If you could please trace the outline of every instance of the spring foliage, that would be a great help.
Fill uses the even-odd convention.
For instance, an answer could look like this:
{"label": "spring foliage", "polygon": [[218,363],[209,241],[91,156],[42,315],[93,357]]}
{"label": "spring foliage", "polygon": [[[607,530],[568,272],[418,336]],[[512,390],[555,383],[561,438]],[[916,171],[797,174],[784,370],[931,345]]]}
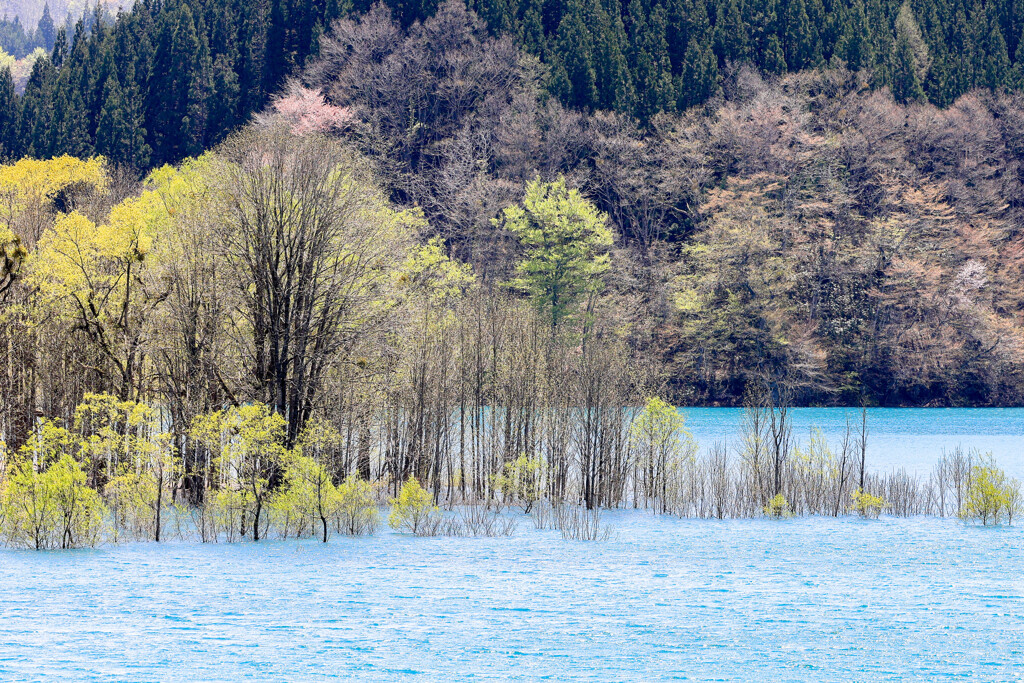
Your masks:
{"label": "spring foliage", "polygon": [[32,461],[29,453],[23,453],[21,461],[10,470],[2,495],[2,529],[8,545],[39,550],[92,547],[101,540],[106,510],[100,495],[86,484],[86,477],[79,464],[67,453],[47,465]]}
{"label": "spring foliage", "polygon": [[883,498],[863,491],[857,488],[852,494],[854,509],[861,516],[867,518],[877,518],[885,506],[885,502]]}
{"label": "spring foliage", "polygon": [[598,291],[609,266],[609,256],[605,251],[612,245],[612,234],[606,225],[607,217],[575,189],[569,189],[564,178],[546,184],[538,178],[528,184],[522,204],[509,207],[503,212],[502,221],[495,221],[516,236],[525,252],[517,267],[518,276],[512,283],[527,292],[549,320],[552,330],[575,314],[584,295]]}
{"label": "spring foliage", "polygon": [[993,457],[989,454],[979,462],[973,465],[970,472],[970,481],[960,516],[967,520],[974,520],[984,525],[998,525],[1004,520],[1012,524],[1013,517],[1020,505],[1020,483],[1007,476],[1003,470],[998,467]]}
{"label": "spring foliage", "polygon": [[521,507],[524,513],[529,513],[536,502],[542,498],[546,471],[544,460],[538,457],[529,457],[524,454],[512,461],[505,464],[503,473],[495,476],[492,483],[496,492],[500,493],[507,504],[517,505]]}
{"label": "spring foliage", "polygon": [[417,535],[425,535],[430,533],[440,516],[440,510],[433,502],[431,494],[419,484],[415,478],[410,477],[402,486],[397,497],[391,500],[391,511],[388,518],[388,523],[391,528],[405,531]]}

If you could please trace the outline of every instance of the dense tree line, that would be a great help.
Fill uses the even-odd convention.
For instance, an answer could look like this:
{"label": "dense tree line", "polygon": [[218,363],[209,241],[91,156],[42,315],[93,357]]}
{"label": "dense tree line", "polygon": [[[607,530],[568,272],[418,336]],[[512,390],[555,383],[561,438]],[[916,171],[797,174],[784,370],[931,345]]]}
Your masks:
{"label": "dense tree line", "polygon": [[[898,102],[929,101],[944,108],[974,88],[1018,90],[1023,83],[1018,46],[1024,26],[1024,0],[923,1],[843,0],[634,0],[608,3],[597,0],[529,0],[521,3],[485,0],[471,3],[493,35],[505,36],[544,65],[534,77],[564,104],[580,111],[614,111],[649,125],[658,113],[683,111],[718,94],[732,70],[747,64],[768,75],[820,68],[841,68],[863,73],[871,88],[889,88]],[[101,153],[116,162],[143,170],[206,150],[264,106],[286,75],[319,50],[319,38],[340,17],[365,15],[371,8],[366,0],[269,0],[255,3],[236,0],[144,0],[111,21],[98,4],[93,17],[53,33],[51,19],[32,35],[54,49],[51,59],[36,63],[21,98],[0,87],[0,128],[15,132],[0,140],[0,153],[8,157]],[[394,1],[385,5],[402,29],[435,15],[439,3]]]}
{"label": "dense tree line", "polygon": [[764,373],[789,377],[799,402],[910,404],[1015,404],[1022,400],[1020,265],[1017,260],[1022,222],[1019,95],[973,92],[944,110],[924,103],[901,105],[885,92],[871,90],[865,74],[842,69],[806,72],[768,81],[753,68],[735,70],[723,83],[723,96],[711,109],[657,117],[646,131],[633,118],[610,113],[587,115],[545,97],[533,67],[507,38],[493,38],[458,3],[446,3],[427,21],[404,30],[382,10],[340,23],[287,96],[274,103],[280,109],[325,96],[346,114],[329,125],[334,135],[355,142],[374,162],[382,183],[397,202],[422,207],[433,230],[488,283],[513,279],[517,241],[493,221],[536,175],[549,181],[563,175],[610,217],[615,239],[607,295],[627,329],[630,352],[660,365],[677,402],[738,404],[752,381]]}
{"label": "dense tree line", "polygon": [[[865,74],[842,69],[808,72],[767,80],[750,67],[731,72],[714,107],[681,115],[660,115],[646,129],[630,116],[569,110],[543,90],[540,68],[504,37],[495,37],[459,2],[451,2],[405,29],[382,7],[336,23],[332,33],[318,40],[319,52],[258,118],[258,127],[287,125],[297,135],[317,133],[348,149],[385,200],[425,218],[409,239],[435,245],[445,257],[467,265],[481,285],[509,298],[510,306],[532,289],[519,267],[524,253],[541,245],[530,223],[508,217],[537,180],[576,193],[600,214],[581,210],[578,216],[606,216],[609,233],[596,238],[602,252],[592,271],[602,289],[568,283],[575,311],[549,311],[548,327],[567,321],[606,340],[611,329],[634,382],[623,403],[655,390],[678,403],[737,404],[764,377],[790,385],[797,403],[915,405],[1008,405],[1024,397],[1020,292],[1021,126],[1018,95],[971,93],[944,110],[922,103],[899,105],[885,92],[871,91]],[[275,326],[300,321],[336,327],[341,311],[316,308],[313,301],[347,299],[338,282],[293,301],[258,290],[244,310],[260,338],[246,342],[257,379],[227,378],[229,363],[212,319],[194,319],[185,357],[148,347],[150,309],[118,317],[84,308],[88,315],[42,347],[63,352],[35,357],[19,334],[42,327],[5,317],[8,369],[9,429],[24,430],[35,412],[66,418],[83,393],[102,390],[126,398],[151,397],[154,354],[171,363],[160,375],[180,388],[202,376],[206,389],[184,388],[164,395],[185,416],[233,400],[259,400],[286,414],[292,439],[315,408],[307,384],[325,382],[321,354],[352,348],[353,339],[289,332],[303,341],[280,346]],[[10,232],[0,290],[17,290],[18,254],[35,248],[47,222],[76,208],[101,225],[109,206],[138,191],[129,174],[108,165],[102,192],[87,191],[98,183],[75,170],[59,183],[48,171],[33,181],[28,160],[7,170],[3,224]],[[173,321],[222,308],[202,297],[217,289],[201,269],[187,278]],[[230,263],[268,255],[238,240]],[[148,283],[139,290],[155,297],[147,306],[166,307],[165,290]],[[177,220],[180,240],[209,241]],[[120,140],[117,126],[100,126],[101,140]],[[126,141],[144,151],[155,137],[137,136]],[[575,263],[574,238],[558,258]],[[106,326],[114,319],[122,339],[114,344]],[[236,196],[256,201],[252,187]],[[184,155],[187,137],[172,141]],[[64,388],[43,391],[50,379]],[[249,226],[253,240],[265,229]]]}
{"label": "dense tree line", "polygon": [[283,77],[316,49],[319,34],[344,10],[339,3],[303,0],[256,3],[236,1],[146,0],[110,21],[98,4],[92,21],[80,19],[71,30],[57,29],[51,58],[37,60],[21,97],[0,82],[0,126],[5,132],[0,145],[6,158],[101,154],[119,164],[142,170],[201,153],[218,142],[265,105],[268,95],[277,89]]}
{"label": "dense tree line", "polygon": [[1024,5],[1018,0],[949,2],[876,0],[635,0],[626,1],[574,0],[506,2],[502,0],[475,0],[471,5],[493,29],[515,36],[517,43],[550,65],[549,88],[566,102],[581,108],[613,110],[647,121],[658,112],[683,110],[707,100],[718,88],[722,71],[747,62],[765,73],[778,74],[816,68],[837,67],[869,72],[872,87],[889,87],[900,102],[926,100],[945,107],[974,87],[1018,89],[1021,85],[1021,56],[1017,49],[1024,26]]}
{"label": "dense tree line", "polygon": [[53,49],[56,38],[56,26],[47,6],[46,6],[35,30],[27,30],[16,15],[12,20],[5,17],[0,23],[0,50],[20,60],[31,53],[39,47],[47,52]]}
{"label": "dense tree line", "polygon": [[134,0],[5,0],[3,13],[12,20],[17,18],[26,29],[37,24],[41,18],[47,15],[58,25],[62,25],[69,21],[73,24],[77,19],[94,13],[98,5],[108,14],[115,14],[121,7],[129,7]]}
{"label": "dense tree line", "polygon": [[[650,120],[567,108],[543,89],[543,68],[455,0],[405,28],[382,6],[335,23],[312,57],[250,123],[208,151],[138,177],[101,156],[24,159],[0,165],[0,467],[6,478],[4,508],[19,544],[66,547],[94,537],[106,514],[128,535],[160,534],[166,500],[182,504],[201,534],[261,537],[344,527],[335,505],[346,481],[365,512],[368,485],[417,507],[395,523],[440,530],[433,506],[518,504],[591,536],[591,517],[565,518],[563,504],[591,509],[631,505],[696,516],[926,512],[962,513],[970,461],[941,464],[933,480],[864,473],[864,432],[850,431],[842,444],[797,443],[787,407],[790,403],[1009,404],[1024,396],[1021,325],[1022,199],[1020,95],[977,91],[942,109],[926,103],[901,104],[850,69],[808,71],[767,80],[753,67],[731,72],[713,106]],[[746,404],[742,444],[698,455],[671,406],[657,395],[677,403]],[[1012,485],[989,473],[998,506],[978,515],[1007,514]]]}

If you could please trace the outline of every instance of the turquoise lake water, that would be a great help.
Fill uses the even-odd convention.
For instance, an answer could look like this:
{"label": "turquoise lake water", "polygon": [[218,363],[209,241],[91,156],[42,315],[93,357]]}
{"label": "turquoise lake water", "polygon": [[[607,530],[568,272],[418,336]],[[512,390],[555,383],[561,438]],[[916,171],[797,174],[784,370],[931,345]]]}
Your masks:
{"label": "turquoise lake water", "polygon": [[[993,453],[1001,467],[1017,478],[1024,480],[1024,408],[988,409],[956,409],[868,408],[868,464],[873,470],[886,471],[902,468],[914,474],[927,475],[941,455],[957,447]],[[703,448],[720,441],[731,448],[739,446],[739,432],[743,409],[719,408],[683,408],[687,427]],[[792,409],[794,437],[806,443],[812,428],[819,428],[834,447],[839,447],[848,418],[856,431],[860,426],[860,411],[856,409],[814,408]]]}
{"label": "turquoise lake water", "polygon": [[[556,531],[536,531],[525,516],[512,539],[420,539],[384,531],[372,538],[206,545],[190,543],[132,544],[62,554],[0,550],[0,680],[237,681],[369,680],[374,681],[548,680],[615,681],[696,680],[769,681],[1024,680],[1024,528],[979,528],[948,519],[920,518],[695,521],[621,511],[604,515],[615,534],[605,543],[565,542]],[[1024,435],[1024,411],[900,411],[872,414],[874,465],[930,468],[942,446],[965,445],[994,451],[1008,469],[1019,468],[1016,452]],[[691,426],[699,436],[720,434],[731,413],[690,410]],[[826,417],[839,425],[846,420],[833,413],[800,412],[797,419]]]}

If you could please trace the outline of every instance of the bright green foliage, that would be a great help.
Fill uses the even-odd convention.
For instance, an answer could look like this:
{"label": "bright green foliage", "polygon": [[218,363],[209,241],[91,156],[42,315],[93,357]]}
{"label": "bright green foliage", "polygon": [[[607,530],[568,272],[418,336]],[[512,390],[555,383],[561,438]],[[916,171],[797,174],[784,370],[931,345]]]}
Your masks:
{"label": "bright green foliage", "polygon": [[114,542],[120,540],[122,533],[132,540],[152,538],[159,540],[159,523],[154,522],[154,508],[163,508],[159,501],[162,493],[155,480],[148,472],[138,471],[125,467],[121,473],[109,481],[104,490],[105,495],[111,510],[114,537]]}
{"label": "bright green foliage", "polygon": [[30,263],[28,280],[39,289],[41,300],[54,314],[71,318],[86,332],[91,343],[109,360],[115,374],[118,396],[128,398],[137,387],[144,359],[140,352],[147,330],[147,321],[166,294],[160,282],[159,260],[149,257],[166,212],[163,204],[155,192],[144,192],[141,196],[128,199],[114,206],[105,220],[97,223],[78,211],[58,215],[51,229],[45,232]]}
{"label": "bright green foliage", "polygon": [[337,487],[337,503],[336,512],[339,532],[350,535],[359,535],[372,533],[377,529],[380,519],[375,496],[375,488],[372,483],[354,476],[350,476]]}
{"label": "bright green foliage", "polygon": [[194,422],[190,433],[192,437],[217,454],[217,463],[220,474],[219,487],[237,492],[240,496],[237,502],[242,508],[241,527],[251,529],[253,540],[259,540],[263,529],[261,516],[272,495],[271,478],[282,472],[289,451],[284,447],[286,423],[284,418],[264,404],[257,403],[198,417]]}
{"label": "bright green foliage", "polygon": [[1004,518],[1011,523],[1015,507],[1020,503],[1019,483],[1005,474],[996,464],[993,456],[989,454],[971,468],[970,481],[960,516],[964,519],[971,519],[979,521],[984,525],[999,525]]}
{"label": "bright green foliage", "polygon": [[[268,500],[269,526],[273,527],[280,538],[294,537],[299,538],[310,536],[320,528],[320,521],[316,518],[318,509],[325,510],[329,515],[335,492],[329,477],[321,466],[309,459],[298,455],[291,454],[287,459],[283,485],[275,490]],[[326,543],[326,530],[322,538]]]}
{"label": "bright green foliage", "polygon": [[433,503],[431,493],[423,488],[414,477],[410,477],[403,485],[397,498],[391,500],[391,510],[388,520],[389,526],[394,529],[407,531],[417,535],[425,535],[430,533],[440,516],[440,509]]}
{"label": "bright green foliage", "polygon": [[306,519],[310,524],[312,532],[317,530],[323,542],[327,542],[329,531],[328,521],[336,516],[338,505],[338,492],[333,482],[330,465],[342,444],[342,436],[331,424],[319,419],[314,419],[307,423],[299,437],[294,456],[288,460],[287,477],[288,489],[277,497],[290,497],[301,525]]}
{"label": "bright green foliage", "polygon": [[852,494],[854,510],[863,517],[868,518],[877,518],[886,504],[883,498],[868,493],[858,488]]}
{"label": "bright green foliage", "polygon": [[246,533],[245,523],[246,519],[246,512],[249,506],[248,501],[243,491],[228,489],[221,489],[209,494],[205,502],[206,508],[204,512],[209,524],[212,540],[222,539],[228,542],[233,542]]}
{"label": "bright green foliage", "polygon": [[572,317],[585,294],[597,291],[603,283],[602,277],[609,268],[609,257],[605,251],[612,245],[612,234],[606,225],[607,217],[575,189],[569,190],[563,177],[549,184],[538,179],[529,183],[521,206],[513,206],[506,209],[501,220],[495,222],[513,233],[525,249],[525,257],[517,267],[518,277],[513,283],[526,291],[548,319],[553,330]]}
{"label": "bright green foliage", "polygon": [[651,397],[630,426],[629,434],[631,446],[635,449],[640,483],[643,492],[647,497],[657,499],[662,512],[667,510],[677,486],[682,485],[685,478],[684,470],[692,458],[694,443],[691,435],[685,428],[685,420],[675,407],[658,397]]}
{"label": "bright green foliage", "polygon": [[100,540],[105,509],[99,494],[85,485],[85,474],[70,455],[64,454],[58,460],[41,471],[34,466],[29,452],[23,450],[21,462],[12,469],[0,502],[5,512],[3,516],[3,532],[9,545],[39,550],[52,549],[66,549],[95,546]]}
{"label": "bright green foliage", "polygon": [[445,253],[443,240],[434,236],[425,245],[415,248],[398,270],[399,284],[409,290],[421,294],[434,301],[443,302],[458,298],[475,282],[475,276],[470,265],[452,259]]}
{"label": "bright green foliage", "polygon": [[99,494],[93,489],[86,486],[85,475],[78,464],[71,456],[65,454],[58,462],[50,466],[44,476],[46,484],[52,492],[56,510],[56,526],[59,538],[59,547],[65,549],[95,546],[100,542],[105,514],[105,507]]}
{"label": "bright green foliage", "polygon": [[169,462],[170,447],[168,442],[169,436],[162,432],[158,414],[153,407],[134,401],[122,401],[110,394],[85,394],[75,411],[74,429],[80,436],[83,456],[90,465],[90,474],[97,483],[125,473],[125,471],[166,470],[169,477],[172,466]]}
{"label": "bright green foliage", "polygon": [[27,442],[21,448],[19,454],[21,459],[29,461],[35,469],[40,470],[44,469],[60,459],[66,454],[74,452],[77,444],[72,434],[56,420],[44,419],[39,423]]}
{"label": "bright green foliage", "polygon": [[299,455],[290,459],[287,466],[286,487],[274,497],[273,505],[280,519],[278,526],[282,531],[282,536],[287,537],[289,528],[294,531],[293,535],[300,536],[317,531],[323,542],[327,542],[329,529],[328,520],[335,516],[339,501],[338,492],[332,481],[331,475],[323,465],[312,458]]}
{"label": "bright green foliage", "polygon": [[792,516],[792,511],[789,502],[782,493],[776,495],[768,501],[764,508],[764,514],[769,517],[778,518],[788,517]]}
{"label": "bright green foliage", "polygon": [[520,506],[525,513],[529,513],[532,507],[542,497],[546,468],[543,459],[538,457],[530,458],[524,454],[516,459],[505,464],[503,473],[494,476],[492,480],[495,490],[502,494],[506,503],[510,503]]}
{"label": "bright green foliage", "polygon": [[684,419],[675,408],[657,396],[650,398],[630,428],[630,434],[633,445],[656,460],[659,455],[668,455],[678,449],[683,431]]}

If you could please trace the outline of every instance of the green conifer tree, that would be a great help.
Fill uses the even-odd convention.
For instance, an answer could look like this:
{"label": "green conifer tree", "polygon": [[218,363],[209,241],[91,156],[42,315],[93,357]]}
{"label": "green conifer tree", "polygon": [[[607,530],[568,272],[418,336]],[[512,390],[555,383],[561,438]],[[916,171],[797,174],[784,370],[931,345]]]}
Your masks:
{"label": "green conifer tree", "polygon": [[715,52],[724,60],[735,62],[741,62],[747,59],[748,42],[749,40],[747,28],[743,21],[741,13],[739,0],[727,0],[719,4],[715,28]]}
{"label": "green conifer tree", "polygon": [[924,100],[924,92],[918,74],[913,49],[906,35],[901,35],[896,42],[895,55],[893,67],[893,95],[897,102],[904,103]]}
{"label": "green conifer tree", "polygon": [[815,47],[815,43],[811,25],[804,0],[790,0],[786,9],[784,46],[786,62],[790,71],[796,71],[812,65]]}
{"label": "green conifer tree", "polygon": [[693,39],[688,47],[680,88],[679,103],[679,108],[684,109],[701,104],[708,100],[717,89],[719,73],[715,56],[707,39],[702,41]]}
{"label": "green conifer tree", "polygon": [[8,160],[17,158],[21,155],[20,130],[20,102],[15,90],[15,85],[9,68],[2,68],[0,72],[0,159]]}
{"label": "green conifer tree", "polygon": [[569,85],[567,104],[578,108],[587,109],[594,108],[598,103],[594,57],[594,46],[582,0],[568,0],[566,13],[559,25],[556,43],[556,47],[560,61],[563,66]]}

